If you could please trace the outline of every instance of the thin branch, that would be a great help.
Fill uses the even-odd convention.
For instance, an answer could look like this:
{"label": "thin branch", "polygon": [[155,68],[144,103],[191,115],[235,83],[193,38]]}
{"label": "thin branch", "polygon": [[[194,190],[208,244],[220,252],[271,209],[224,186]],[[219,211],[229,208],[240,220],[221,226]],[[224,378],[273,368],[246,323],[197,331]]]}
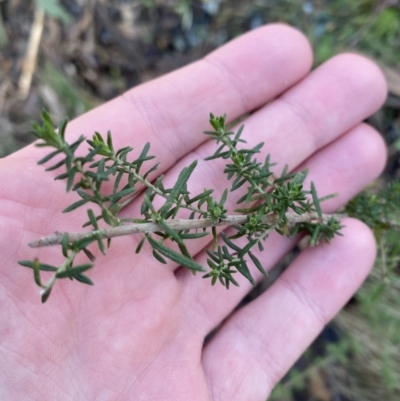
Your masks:
{"label": "thin branch", "polygon": [[[86,232],[72,233],[68,234],[69,243],[92,237],[110,238],[141,233],[148,233],[158,231],[163,231],[163,228],[158,224],[150,222],[148,223],[141,223],[125,224],[120,226],[90,231]],[[199,229],[211,227],[237,225],[244,224],[247,220],[247,215],[229,215],[224,219],[213,221],[209,218],[196,220],[182,219],[171,220],[167,222],[169,227],[175,231],[180,231],[190,229]],[[343,214],[325,214],[320,219],[317,213],[305,213],[301,215],[293,213],[287,213],[286,217],[289,225],[300,223],[309,223],[313,224],[326,223],[332,218],[340,220],[348,215]],[[35,248],[62,244],[63,233],[57,232],[53,236],[43,237],[38,240],[29,243],[30,248]],[[263,223],[273,226],[278,223],[280,219],[276,214],[268,214],[263,217]]]}

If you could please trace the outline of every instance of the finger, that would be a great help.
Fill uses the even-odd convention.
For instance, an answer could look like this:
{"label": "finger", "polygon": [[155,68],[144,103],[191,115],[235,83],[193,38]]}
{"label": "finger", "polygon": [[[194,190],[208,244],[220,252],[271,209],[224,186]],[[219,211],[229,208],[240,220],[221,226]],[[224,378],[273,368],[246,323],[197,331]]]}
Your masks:
{"label": "finger", "polygon": [[[343,54],[327,62],[309,75],[279,98],[256,112],[247,119],[243,136],[251,147],[262,141],[265,145],[259,159],[263,160],[267,152],[272,154],[272,161],[278,163],[278,173],[287,162],[292,170],[306,159],[314,152],[337,138],[379,108],[384,100],[386,92],[386,84],[381,72],[370,60],[351,54]],[[215,152],[215,143],[209,142],[201,146],[170,169],[164,181],[166,188],[172,187],[180,171],[197,157],[198,165],[191,178],[188,188],[192,195],[201,193],[204,188],[215,188],[214,197],[219,199],[224,189],[230,186],[224,173],[225,160],[221,159],[206,162],[202,160]],[[236,206],[236,200],[242,197],[248,186],[244,185],[241,189],[230,194],[226,205],[229,211]],[[210,240],[206,238],[188,243],[189,250],[196,255]],[[126,209],[124,216],[137,215],[140,210],[140,201]],[[357,111],[351,111],[354,104],[357,104]],[[170,268],[175,269],[178,265],[170,263]],[[163,201],[159,200],[156,206],[161,205]],[[332,97],[330,94],[331,88],[334,88]]]}
{"label": "finger", "polygon": [[303,251],[300,255],[269,290],[254,301],[234,314],[223,326],[206,347],[203,354],[203,364],[209,383],[213,400],[265,400],[274,386],[278,382],[327,323],[349,299],[365,278],[373,264],[375,253],[375,243],[371,231],[359,221],[351,219],[345,219],[344,237],[336,237],[329,246],[322,245]]}
{"label": "finger", "polygon": [[[331,212],[342,206],[372,180],[379,175],[385,164],[386,147],[381,137],[371,126],[361,124],[328,146],[324,148],[307,160],[302,167],[309,166],[310,172],[307,181],[314,181],[320,197],[338,191],[338,196],[326,202],[321,205],[324,212]],[[240,282],[240,288],[234,287],[228,290],[217,284],[212,288],[210,282],[193,276],[183,269],[179,271],[178,277],[182,282],[182,304],[187,311],[187,322],[188,326],[198,330],[198,334],[201,339],[222,321],[236,306],[252,287],[246,279],[237,275],[234,278]],[[270,235],[264,244],[265,250],[261,252],[254,252],[268,272],[294,245],[295,241],[275,234]],[[249,265],[251,273],[257,282],[262,278],[261,273],[253,266]],[[196,260],[202,265],[206,266],[206,255],[201,253]],[[245,245],[238,242],[239,246]]]}

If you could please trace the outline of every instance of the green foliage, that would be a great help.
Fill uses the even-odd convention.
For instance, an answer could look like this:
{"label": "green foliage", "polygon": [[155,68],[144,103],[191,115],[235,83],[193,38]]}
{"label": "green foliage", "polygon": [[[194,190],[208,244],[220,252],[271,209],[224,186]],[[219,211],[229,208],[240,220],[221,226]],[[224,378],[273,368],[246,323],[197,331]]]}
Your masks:
{"label": "green foliage", "polygon": [[[75,236],[69,233],[57,234],[55,242],[40,239],[41,246],[59,244],[65,259],[61,266],[51,266],[37,261],[21,261],[20,265],[33,269],[36,284],[42,288],[42,302],[47,299],[56,280],[68,277],[86,284],[94,284],[84,273],[92,267],[96,257],[89,248],[94,242],[104,255],[112,237],[129,233],[142,233],[143,237],[135,252],[141,252],[146,242],[152,250],[153,256],[161,263],[168,263],[168,259],[191,270],[194,274],[198,271],[206,272],[202,278],[210,278],[212,286],[218,281],[227,288],[238,283],[233,276],[238,272],[254,285],[255,281],[250,272],[249,263],[253,264],[262,274],[267,275],[261,261],[255,256],[254,248],[263,251],[263,242],[273,230],[283,235],[294,236],[301,230],[307,230],[311,236],[311,244],[315,245],[322,241],[329,241],[341,228],[340,222],[333,216],[324,216],[321,211],[320,201],[313,183],[309,191],[303,189],[303,183],[308,171],[290,173],[286,166],[279,177],[274,176],[269,155],[261,163],[256,157],[262,147],[262,143],[250,148],[245,146],[246,142],[241,138],[243,126],[235,133],[226,128],[226,116],[216,117],[210,114],[210,124],[213,130],[204,132],[220,146],[207,160],[221,158],[227,161],[224,171],[230,184],[230,191],[225,188],[219,200],[212,197],[213,189],[204,189],[201,193],[192,195],[187,188],[197,161],[184,168],[171,188],[165,188],[162,174],[153,182],[149,181],[158,168],[158,163],[146,169],[147,162],[155,157],[149,154],[150,144],[146,143],[137,158],[131,158],[132,147],[125,147],[115,150],[110,131],[105,138],[97,131],[89,141],[82,136],[70,144],[65,140],[66,120],[62,121],[56,131],[48,114],[44,111],[42,124],[33,124],[33,134],[41,140],[36,146],[54,148],[51,152],[40,160],[39,164],[49,163],[48,171],[63,169],[54,179],[66,181],[66,191],[75,192],[78,199],[62,212],[69,213],[81,207],[86,207],[88,219],[83,225],[91,230]],[[209,271],[194,260],[185,242],[211,234],[213,238],[212,247],[207,251]],[[145,189],[141,206],[141,218],[119,218],[119,212],[139,195]],[[236,197],[237,211],[240,215],[228,215],[227,201],[230,194],[245,186],[245,193]],[[219,241],[216,226],[231,225],[233,230],[230,236],[222,235],[222,246]],[[75,266],[74,261],[76,256],[83,251],[92,263]],[[77,150],[85,141],[88,147],[87,154],[83,156],[76,156]],[[40,275],[42,271],[54,273],[44,285]],[[179,219],[179,212],[185,210],[190,214],[189,220]],[[160,207],[154,206],[160,198],[164,200]]]}

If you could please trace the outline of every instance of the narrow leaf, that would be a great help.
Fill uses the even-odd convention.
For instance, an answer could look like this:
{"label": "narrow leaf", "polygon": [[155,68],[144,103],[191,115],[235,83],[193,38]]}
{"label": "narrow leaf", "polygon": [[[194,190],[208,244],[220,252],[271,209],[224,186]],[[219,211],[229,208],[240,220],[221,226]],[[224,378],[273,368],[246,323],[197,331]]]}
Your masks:
{"label": "narrow leaf", "polygon": [[213,241],[212,248],[213,250],[217,248],[218,243],[218,239],[216,227],[214,226],[213,225],[212,230]]}
{"label": "narrow leaf", "polygon": [[66,270],[62,272],[56,273],[56,277],[59,278],[64,278],[69,277],[67,278],[72,278],[77,274],[83,273],[85,271],[93,267],[93,264],[84,264]]}
{"label": "narrow leaf", "polygon": [[69,236],[67,232],[66,231],[63,235],[62,242],[61,241],[62,248],[62,252],[64,257],[68,258],[68,250]]}
{"label": "narrow leaf", "polygon": [[140,241],[135,251],[136,254],[138,254],[141,250],[146,238],[144,235],[143,237]]}
{"label": "narrow leaf", "polygon": [[180,238],[183,240],[196,239],[204,237],[210,234],[207,232],[202,232],[200,233],[192,233],[180,234]]}
{"label": "narrow leaf", "polygon": [[73,184],[76,173],[76,172],[75,168],[71,168],[73,169],[69,170],[68,178],[66,187],[66,191],[69,192]]}
{"label": "narrow leaf", "polygon": [[223,240],[230,248],[239,253],[241,250],[242,249],[231,241],[230,240],[222,231],[221,236]]}
{"label": "narrow leaf", "polygon": [[330,199],[334,198],[338,196],[338,193],[334,193],[327,195],[321,198],[319,198],[319,201],[320,203]]}
{"label": "narrow leaf", "polygon": [[112,139],[111,131],[108,131],[107,134],[107,145],[111,151],[115,151],[114,150]]}
{"label": "narrow leaf", "polygon": [[182,239],[180,237],[176,231],[172,230],[169,226],[165,221],[166,220],[161,220],[157,222],[169,236],[179,244],[184,244]]}
{"label": "narrow leaf", "polygon": [[55,177],[54,180],[60,180],[65,179],[69,177],[69,173],[67,172],[60,174]]}
{"label": "narrow leaf", "polygon": [[100,235],[99,236],[98,234],[97,239],[98,246],[102,254],[105,255],[105,249],[103,241]]}
{"label": "narrow leaf", "polygon": [[166,260],[154,249],[153,250],[153,255],[159,262],[163,264],[167,264]]}
{"label": "narrow leaf", "polygon": [[312,234],[312,237],[310,242],[311,246],[315,246],[317,244],[319,232],[320,232],[320,226],[316,226]]}
{"label": "narrow leaf", "polygon": [[[150,148],[150,144],[148,141],[143,148],[139,157],[136,163],[136,170],[138,173],[142,165],[146,158],[148,152]],[[151,158],[153,158],[152,156]]]}
{"label": "narrow leaf", "polygon": [[58,162],[54,165],[50,167],[46,168],[45,172],[46,171],[52,171],[60,167],[65,163],[65,159],[62,160]]}
{"label": "narrow leaf", "polygon": [[[45,271],[49,271],[53,272],[57,271],[57,268],[54,266],[49,265],[40,263],[39,268],[40,270]],[[34,269],[34,262],[32,261],[26,260],[22,260],[17,262],[22,266]]]}
{"label": "narrow leaf", "polygon": [[39,287],[43,287],[42,282],[41,284],[40,271],[40,264],[38,259],[35,259],[33,263],[34,278],[35,282]]}
{"label": "narrow leaf", "polygon": [[39,160],[37,164],[40,165],[44,164],[45,163],[58,154],[62,152],[60,150],[56,150]]}
{"label": "narrow leaf", "polygon": [[236,265],[237,270],[245,277],[248,279],[253,286],[255,285],[255,281],[250,272],[245,261],[243,261],[243,263]]}
{"label": "narrow leaf", "polygon": [[134,187],[127,187],[129,188],[124,188],[124,189],[114,194],[112,198],[113,202],[114,203],[115,203],[119,200],[125,196],[126,196],[134,192],[137,189]]}
{"label": "narrow leaf", "polygon": [[182,170],[180,174],[176,183],[172,189],[166,201],[159,211],[160,214],[163,215],[169,211],[174,202],[181,193],[182,189],[186,186],[186,184],[197,164],[197,159],[192,164]]}
{"label": "narrow leaf", "polygon": [[80,282],[81,282],[88,285],[94,285],[93,281],[88,277],[85,275],[78,273],[76,274],[75,274],[73,278]]}
{"label": "narrow leaf", "polygon": [[320,218],[322,218],[322,213],[319,200],[317,194],[315,186],[313,182],[311,182],[311,192],[315,208],[317,213]]}
{"label": "narrow leaf", "polygon": [[193,271],[204,271],[204,268],[193,260],[188,258],[181,254],[176,252],[157,241],[153,239],[149,234],[147,237],[152,247],[168,258],[177,263],[188,268]]}
{"label": "narrow leaf", "polygon": [[90,223],[93,227],[93,228],[97,230],[98,228],[97,220],[92,209],[88,209],[87,212],[89,219]]}
{"label": "narrow leaf", "polygon": [[252,260],[254,264],[257,268],[263,275],[268,276],[268,274],[263,267],[261,263],[257,257],[249,251],[248,254],[251,259]]}
{"label": "narrow leaf", "polygon": [[114,181],[113,193],[116,193],[118,189],[120,182],[122,178],[125,173],[125,171],[120,171],[117,176],[115,182]]}
{"label": "narrow leaf", "polygon": [[243,258],[243,257],[258,241],[258,239],[253,239],[252,241],[248,241],[250,242],[242,249],[241,250],[238,255],[239,258]]}
{"label": "narrow leaf", "polygon": [[86,248],[84,248],[82,249],[85,254],[91,262],[94,262],[96,259],[94,255]]}
{"label": "narrow leaf", "polygon": [[65,138],[65,132],[67,125],[69,121],[67,117],[66,119],[61,120],[58,127],[58,133],[64,142]]}
{"label": "narrow leaf", "polygon": [[158,169],[158,168],[160,164],[161,163],[157,163],[146,172],[143,177],[145,179],[153,172]]}
{"label": "narrow leaf", "polygon": [[85,204],[90,200],[88,199],[82,199],[78,201],[69,206],[62,211],[63,213],[67,213],[72,211]]}
{"label": "narrow leaf", "polygon": [[227,199],[228,189],[225,189],[223,193],[220,201],[219,204],[220,207],[224,206],[225,203]]}
{"label": "narrow leaf", "polygon": [[207,197],[212,193],[215,191],[212,189],[208,189],[210,190],[204,190],[204,192],[194,197],[187,202],[187,205],[189,205],[195,202]]}

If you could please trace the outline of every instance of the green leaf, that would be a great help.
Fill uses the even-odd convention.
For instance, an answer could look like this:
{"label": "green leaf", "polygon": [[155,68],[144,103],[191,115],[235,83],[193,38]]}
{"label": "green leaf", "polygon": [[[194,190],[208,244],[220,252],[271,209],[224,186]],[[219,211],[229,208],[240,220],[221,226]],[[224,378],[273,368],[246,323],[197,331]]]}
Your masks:
{"label": "green leaf", "polygon": [[315,246],[317,244],[319,232],[320,232],[320,226],[318,226],[320,225],[316,226],[312,234],[312,237],[310,242],[311,246]]}
{"label": "green leaf", "polygon": [[59,278],[74,278],[75,275],[78,274],[82,273],[87,270],[93,267],[93,264],[84,264],[71,268],[67,269],[64,271],[57,273],[56,272],[56,277]]}
{"label": "green leaf", "polygon": [[67,117],[66,119],[61,120],[59,123],[58,129],[58,133],[64,142],[65,138],[65,133],[67,125],[69,121]]}
{"label": "green leaf", "polygon": [[263,267],[261,263],[256,256],[249,251],[248,254],[251,259],[252,260],[254,264],[257,268],[263,275],[268,276],[268,274]]}
{"label": "green leaf", "polygon": [[221,236],[223,240],[230,248],[239,253],[241,250],[242,249],[231,241],[230,240],[222,231]]}
{"label": "green leaf", "polygon": [[58,154],[61,153],[61,150],[55,150],[43,158],[38,161],[37,164],[40,165],[44,164],[45,163]]}
{"label": "green leaf", "polygon": [[180,238],[183,240],[196,239],[204,237],[210,234],[208,233],[210,232],[203,232],[199,233],[189,233],[183,234],[185,233],[180,234]]}
{"label": "green leaf", "polygon": [[88,209],[87,212],[89,219],[90,223],[93,227],[93,228],[97,230],[98,229],[98,225],[97,220],[92,209]]}
{"label": "green leaf", "polygon": [[113,225],[112,216],[111,217],[108,210],[103,208],[102,210],[102,214],[101,214],[103,219],[107,224],[111,226]]}
{"label": "green leaf", "polygon": [[252,213],[259,210],[261,206],[262,205],[257,205],[252,207],[246,208],[240,208],[234,209],[235,212],[243,214],[247,214]]}
{"label": "green leaf", "polygon": [[82,274],[78,273],[76,274],[75,274],[73,278],[80,282],[81,282],[88,285],[94,285],[93,281],[88,277]]}
{"label": "green leaf", "polygon": [[67,172],[60,174],[55,177],[54,180],[60,180],[68,178],[69,174],[70,173]]}
{"label": "green leaf", "polygon": [[188,202],[187,200],[187,205],[189,205],[204,198],[207,198],[210,194],[214,192],[214,189],[210,189],[208,190],[204,190],[204,192],[198,195],[193,198],[191,198]]}
{"label": "green leaf", "polygon": [[111,151],[115,151],[114,150],[112,139],[111,131],[108,131],[107,134],[107,145]]}
{"label": "green leaf", "polygon": [[125,173],[125,171],[123,170],[119,172],[114,183],[113,192],[114,193],[116,193],[118,190],[119,185],[121,180]]}
{"label": "green leaf", "polygon": [[308,174],[308,168],[295,174],[292,180],[292,183],[295,185],[303,184],[304,181]]}
{"label": "green leaf", "polygon": [[185,256],[167,247],[159,242],[155,240],[149,235],[146,235],[152,247],[166,257],[179,264],[188,268],[193,271],[204,271],[204,268],[193,260],[188,258]]}
{"label": "green leaf", "polygon": [[321,198],[319,198],[319,203],[323,202],[330,199],[334,198],[338,196],[338,193],[334,193],[327,195]]}
{"label": "green leaf", "polygon": [[114,204],[115,203],[124,197],[135,192],[136,188],[134,187],[127,187],[129,188],[124,188],[124,189],[116,193],[112,196],[112,200]]}
{"label": "green leaf", "polygon": [[160,209],[159,212],[160,215],[163,216],[167,213],[177,198],[181,193],[182,189],[186,186],[186,184],[197,164],[197,160],[196,160],[188,166],[183,169],[179,175],[178,179],[176,183],[169,194],[169,195],[164,204]]}
{"label": "green leaf", "polygon": [[218,244],[218,240],[217,231],[215,226],[212,227],[212,232],[213,240],[212,249],[216,249]]}
{"label": "green leaf", "polygon": [[72,211],[85,204],[90,200],[88,199],[82,199],[78,201],[69,206],[62,211],[63,213],[67,213]]}
{"label": "green leaf", "polygon": [[224,206],[225,203],[227,199],[228,189],[225,189],[223,193],[220,201],[219,204],[220,207]]}
{"label": "green leaf", "polygon": [[82,248],[82,250],[91,262],[94,262],[96,259],[94,255],[86,248]]}
{"label": "green leaf", "polygon": [[235,136],[234,141],[238,141],[239,140],[244,128],[244,125],[241,125],[237,132]]}
{"label": "green leaf", "polygon": [[[53,272],[57,271],[57,267],[51,265],[39,263],[39,269],[43,271],[49,271]],[[22,266],[34,269],[34,262],[32,261],[26,260],[22,260],[17,262]]]}
{"label": "green leaf", "polygon": [[[234,191],[241,187],[245,182],[246,184],[247,179],[245,178],[244,178],[240,180],[240,177],[237,177],[232,184],[231,191]],[[246,196],[247,198],[247,193]]]}
{"label": "green leaf", "polygon": [[315,186],[313,182],[311,182],[311,192],[315,208],[316,208],[317,213],[320,218],[322,218],[322,213],[320,205],[320,202],[318,198]]}
{"label": "green leaf", "polygon": [[61,160],[54,165],[50,167],[46,168],[45,172],[46,171],[52,171],[60,167],[65,164],[65,159],[64,159],[62,160]]}
{"label": "green leaf", "polygon": [[153,248],[153,255],[159,262],[163,264],[167,264],[166,260],[155,250]]}
{"label": "green leaf", "polygon": [[40,264],[38,259],[35,259],[33,263],[34,278],[35,282],[39,287],[43,287],[42,282],[41,284],[40,271]]}
{"label": "green leaf", "polygon": [[139,156],[139,157],[135,163],[136,165],[136,171],[139,171],[144,161],[153,159],[155,157],[153,156],[147,157],[147,154],[150,148],[150,144],[148,141],[143,148],[141,153]]}
{"label": "green leaf", "polygon": [[73,184],[76,173],[77,172],[75,168],[72,168],[68,173],[68,178],[66,187],[66,191],[69,192]]}
{"label": "green leaf", "polygon": [[244,263],[238,264],[235,266],[240,273],[246,278],[250,281],[250,282],[254,287],[255,283],[254,278],[252,277],[250,272],[245,261],[242,262]]}
{"label": "green leaf", "polygon": [[105,255],[105,249],[103,241],[101,235],[99,235],[98,234],[97,239],[98,246],[102,254]]}
{"label": "green leaf", "polygon": [[251,240],[244,248],[242,248],[238,255],[239,258],[243,258],[243,257],[258,241],[257,237],[256,239]]}
{"label": "green leaf", "polygon": [[63,235],[62,241],[61,243],[63,256],[67,258],[68,258],[68,252],[69,236],[67,232],[66,231]]}
{"label": "green leaf", "polygon": [[165,232],[166,233],[174,240],[179,244],[184,244],[178,233],[170,228],[163,218],[156,222],[162,227]]}
{"label": "green leaf", "polygon": [[160,164],[161,163],[157,163],[146,172],[143,177],[145,179],[153,172],[158,169],[158,168]]}
{"label": "green leaf", "polygon": [[156,213],[155,209],[148,195],[145,193],[143,198],[144,200],[141,210],[141,214],[144,214],[144,206],[145,206],[149,209],[154,213]]}
{"label": "green leaf", "polygon": [[116,152],[116,156],[117,156],[122,159],[126,159],[126,155],[134,149],[131,147],[125,147],[120,149]]}
{"label": "green leaf", "polygon": [[135,251],[136,254],[138,254],[141,250],[146,238],[144,235],[143,237],[140,241]]}
{"label": "green leaf", "polygon": [[164,220],[161,220],[157,223],[161,225],[166,233],[177,242],[179,248],[182,254],[183,255],[187,257],[188,259],[192,259],[192,257],[187,249],[185,244],[183,240],[177,232],[171,229],[168,225]]}

